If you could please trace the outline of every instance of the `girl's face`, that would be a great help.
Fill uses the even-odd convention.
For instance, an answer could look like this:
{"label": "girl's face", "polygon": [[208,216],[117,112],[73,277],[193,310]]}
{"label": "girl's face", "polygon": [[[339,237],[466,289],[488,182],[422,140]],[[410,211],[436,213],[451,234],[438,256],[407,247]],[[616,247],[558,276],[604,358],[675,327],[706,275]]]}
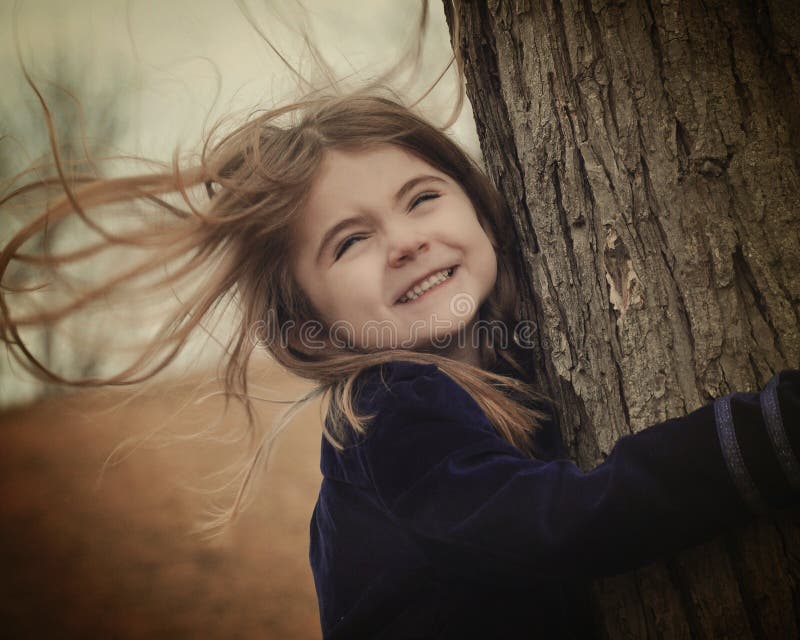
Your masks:
{"label": "girl's face", "polygon": [[479,307],[493,289],[497,275],[496,256],[491,241],[482,227],[468,196],[456,182],[412,153],[390,144],[363,151],[327,151],[297,227],[298,241],[293,263],[293,274],[337,344],[365,348],[420,348],[458,344],[456,331],[474,326]]}

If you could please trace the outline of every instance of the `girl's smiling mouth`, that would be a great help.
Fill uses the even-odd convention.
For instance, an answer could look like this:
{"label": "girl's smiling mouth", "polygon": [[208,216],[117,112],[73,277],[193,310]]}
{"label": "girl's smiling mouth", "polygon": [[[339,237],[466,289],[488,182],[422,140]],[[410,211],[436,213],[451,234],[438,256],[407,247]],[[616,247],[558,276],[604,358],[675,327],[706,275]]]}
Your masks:
{"label": "girl's smiling mouth", "polygon": [[429,276],[411,288],[398,299],[395,304],[407,304],[412,303],[425,296],[429,291],[440,288],[452,279],[459,265],[455,265],[450,267],[443,269]]}

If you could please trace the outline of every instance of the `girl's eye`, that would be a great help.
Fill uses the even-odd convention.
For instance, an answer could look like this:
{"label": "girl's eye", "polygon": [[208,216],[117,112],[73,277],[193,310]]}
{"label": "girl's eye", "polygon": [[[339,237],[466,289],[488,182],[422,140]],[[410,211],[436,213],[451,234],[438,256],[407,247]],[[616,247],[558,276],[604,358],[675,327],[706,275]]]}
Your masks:
{"label": "girl's eye", "polygon": [[413,209],[423,202],[434,199],[439,198],[440,194],[433,192],[426,192],[420,194],[413,200],[409,209]]}
{"label": "girl's eye", "polygon": [[353,243],[366,237],[362,235],[353,235],[346,238],[339,246],[336,251],[335,256],[335,260],[338,260],[341,256]]}
{"label": "girl's eye", "polygon": [[[348,237],[340,244],[335,253],[334,261],[338,260],[354,243],[367,237],[363,235],[353,235]],[[436,199],[440,197],[440,194],[435,192],[424,192],[415,197],[412,201],[409,210],[412,210],[424,202],[430,200]]]}

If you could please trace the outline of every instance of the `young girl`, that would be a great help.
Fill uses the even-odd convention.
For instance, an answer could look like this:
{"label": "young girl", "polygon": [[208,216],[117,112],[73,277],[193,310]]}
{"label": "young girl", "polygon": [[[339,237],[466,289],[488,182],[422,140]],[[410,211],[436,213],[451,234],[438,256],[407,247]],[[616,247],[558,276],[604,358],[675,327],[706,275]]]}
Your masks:
{"label": "young girl", "polygon": [[[110,246],[138,247],[152,252],[130,270],[43,314],[15,315],[12,287],[4,282],[0,306],[3,338],[20,361],[46,378],[85,385],[131,383],[150,377],[169,363],[217,305],[232,295],[242,313],[228,347],[227,392],[247,399],[246,365],[255,347],[264,347],[289,372],[314,381],[329,400],[321,456],[323,479],[310,528],[310,551],[324,638],[564,637],[574,625],[562,602],[562,590],[575,579],[619,573],[655,561],[747,521],[755,513],[796,503],[800,481],[800,370],[777,373],[760,393],[733,393],[689,414],[621,439],[605,462],[585,473],[561,452],[551,408],[527,380],[525,345],[514,339],[519,321],[513,240],[498,193],[466,154],[443,133],[394,100],[365,92],[347,96],[317,97],[258,116],[208,149],[196,167],[128,178],[58,177],[65,194],[15,235],[0,254],[2,274],[15,259],[54,268],[85,259]],[[19,328],[57,319],[129,282],[169,287],[199,273],[202,278],[137,362],[110,378],[67,380],[50,370],[25,343]],[[26,255],[24,244],[71,215],[80,217],[102,240],[62,255]],[[166,221],[133,230],[110,230],[92,212],[119,202],[155,205]],[[15,190],[6,200],[28,196],[36,185]]]}

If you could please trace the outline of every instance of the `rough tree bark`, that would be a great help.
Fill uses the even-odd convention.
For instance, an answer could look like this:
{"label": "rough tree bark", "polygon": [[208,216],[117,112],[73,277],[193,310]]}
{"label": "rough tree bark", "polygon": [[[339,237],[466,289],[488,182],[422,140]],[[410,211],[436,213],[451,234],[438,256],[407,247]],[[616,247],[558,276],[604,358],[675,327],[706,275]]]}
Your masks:
{"label": "rough tree bark", "polygon": [[[577,462],[586,469],[600,462],[621,435],[689,412],[726,393],[760,389],[777,370],[800,365],[800,5],[794,0],[509,0],[459,2],[466,76],[487,166],[510,206],[528,280],[520,286],[539,329],[540,346],[532,362],[543,386],[561,402],[563,433]],[[787,517],[754,525],[672,559],[625,576],[595,582],[592,589],[598,636],[615,638],[798,638],[800,529]],[[452,26],[450,1],[444,2]]]}

